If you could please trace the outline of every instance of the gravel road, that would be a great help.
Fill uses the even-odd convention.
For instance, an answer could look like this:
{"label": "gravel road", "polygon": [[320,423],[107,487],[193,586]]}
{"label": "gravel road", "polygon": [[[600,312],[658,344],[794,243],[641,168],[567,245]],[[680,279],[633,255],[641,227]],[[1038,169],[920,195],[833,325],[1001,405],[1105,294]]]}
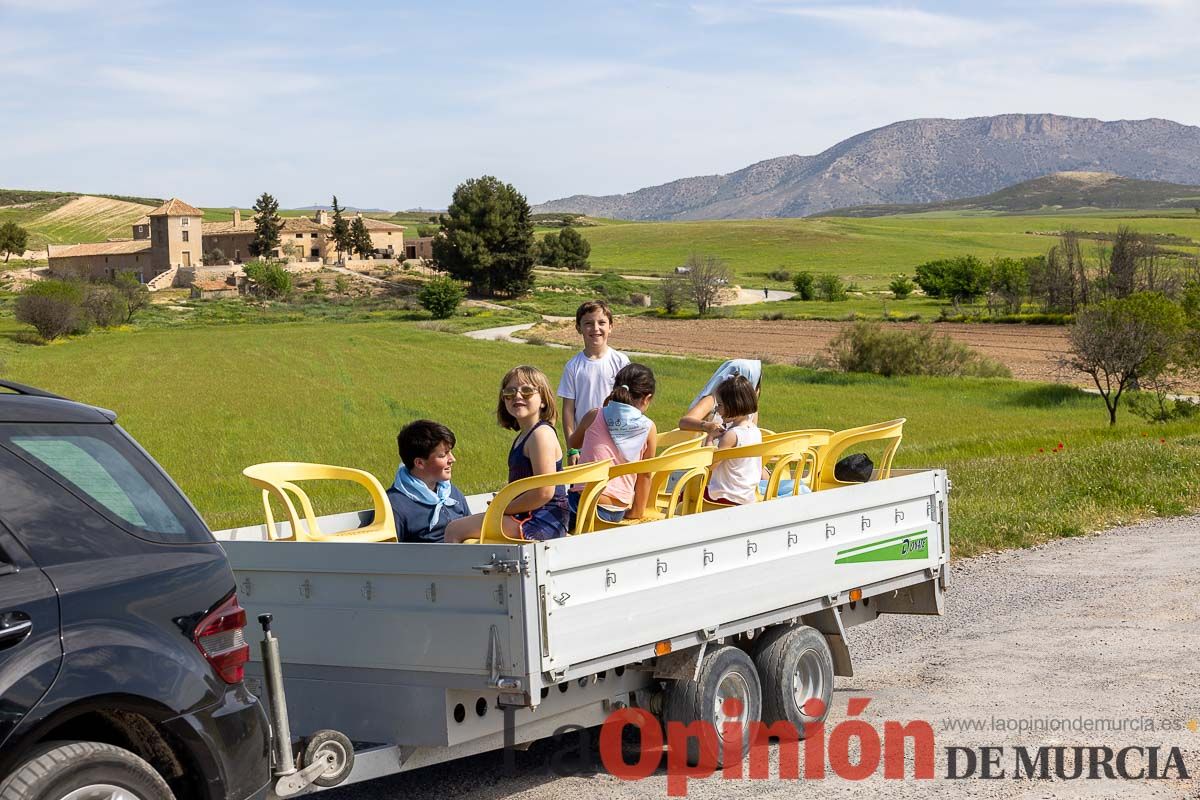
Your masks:
{"label": "gravel road", "polygon": [[[870,698],[861,718],[881,728],[883,720],[927,720],[934,726],[937,755],[934,781],[888,780],[876,776],[857,782],[835,777],[805,781],[705,779],[689,783],[689,798],[819,798],[908,797],[1169,798],[1198,797],[1200,782],[1200,600],[1195,578],[1200,570],[1200,516],[1153,521],[1082,538],[1058,541],[1034,549],[993,554],[954,563],[945,617],[889,617],[849,630],[857,675],[838,679],[829,727],[845,720],[848,698]],[[559,778],[543,765],[556,748],[543,743],[518,756],[516,775],[504,776],[500,755],[483,755],[325,793],[326,800],[377,800],[418,797],[519,798],[523,800],[610,798],[625,800],[667,797],[665,770],[641,782],[623,782],[601,771]],[[1179,747],[1191,780],[1013,780],[1014,746],[1043,746],[1161,746],[1160,769],[1170,747]],[[1001,764],[1009,778],[946,780],[946,747],[1004,746]],[[1075,727],[1091,719],[1110,728],[1100,731],[947,730],[946,720],[980,720],[989,727],[997,717],[1002,727],[1066,720]],[[1183,725],[1175,730],[1145,730],[1144,718]],[[1145,762],[1134,756],[1129,767],[1135,772]]]}

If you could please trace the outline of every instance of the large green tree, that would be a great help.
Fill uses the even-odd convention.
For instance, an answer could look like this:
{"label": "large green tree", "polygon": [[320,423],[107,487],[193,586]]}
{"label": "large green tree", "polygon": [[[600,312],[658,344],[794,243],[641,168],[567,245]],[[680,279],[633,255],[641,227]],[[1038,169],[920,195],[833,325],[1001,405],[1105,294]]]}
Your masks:
{"label": "large green tree", "polygon": [[28,239],[28,232],[14,222],[9,221],[0,226],[0,252],[4,252],[6,264],[12,254],[23,254],[26,248]]}
{"label": "large green tree", "polygon": [[331,238],[338,253],[339,263],[343,258],[343,254],[352,250],[353,241],[351,236],[350,225],[343,215],[343,210],[339,205],[336,195],[332,199],[332,210],[333,214],[332,223]]}
{"label": "large green tree", "polygon": [[473,292],[490,296],[501,294],[512,296],[527,292],[532,286],[534,236],[527,199],[512,186],[489,175],[469,180],[457,187],[447,213],[442,220],[445,235],[433,239],[433,255],[440,268],[469,283]]}
{"label": "large green tree", "polygon": [[258,199],[253,207],[255,214],[255,235],[249,246],[251,254],[260,258],[269,257],[274,250],[279,247],[281,242],[280,233],[282,226],[282,220],[278,214],[279,205],[277,200],[268,193],[264,192]]}
{"label": "large green tree", "polygon": [[358,253],[360,257],[365,258],[374,252],[374,245],[369,232],[362,217],[358,216],[353,221],[350,227],[350,233],[353,251]]}

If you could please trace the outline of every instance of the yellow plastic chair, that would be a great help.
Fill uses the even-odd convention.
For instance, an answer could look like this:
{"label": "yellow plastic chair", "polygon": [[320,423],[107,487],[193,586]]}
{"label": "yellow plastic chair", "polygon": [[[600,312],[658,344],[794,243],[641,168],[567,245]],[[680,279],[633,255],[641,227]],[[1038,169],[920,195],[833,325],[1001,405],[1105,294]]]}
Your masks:
{"label": "yellow plastic chair", "polygon": [[465,544],[484,543],[506,544],[527,542],[532,540],[507,536],[503,530],[504,511],[516,497],[529,490],[546,487],[568,486],[579,483],[586,484],[580,498],[575,533],[581,532],[579,525],[580,521],[589,519],[593,516],[598,497],[608,477],[612,461],[608,459],[603,461],[584,463],[555,472],[524,478],[508,484],[495,495],[488,507],[482,523],[480,537],[464,540]]}
{"label": "yellow plastic chair", "polygon": [[824,435],[831,436],[836,432],[830,429],[802,429],[772,433],[771,434],[761,428],[762,440],[765,442],[787,437],[791,437],[805,435],[815,436]]}
{"label": "yellow plastic chair", "polygon": [[813,487],[814,491],[855,484],[837,480],[834,475],[836,463],[843,453],[851,447],[869,441],[885,441],[884,451],[880,463],[876,465],[872,480],[881,480],[889,477],[894,457],[902,438],[902,431],[906,418],[900,418],[893,420],[839,431],[831,436],[829,442],[818,450],[818,469]]}
{"label": "yellow plastic chair", "polygon": [[[608,479],[629,475],[650,474],[649,499],[642,517],[613,523],[602,520],[596,515],[594,504],[584,532],[630,526],[643,522],[699,512],[710,467],[716,448],[704,447],[664,455],[614,466],[610,469]],[[677,472],[682,473],[669,492],[665,488],[671,476]],[[661,503],[657,498],[665,498]]]}
{"label": "yellow plastic chair", "polygon": [[[383,487],[374,475],[361,470],[345,467],[299,462],[270,462],[249,466],[243,470],[243,475],[262,490],[262,501],[266,520],[268,541],[334,542],[396,542],[397,536],[392,509]],[[322,532],[318,525],[311,502],[306,494],[295,482],[310,480],[337,480],[354,482],[365,488],[371,497],[375,513],[371,522],[359,528],[340,532]],[[291,529],[291,536],[275,537],[275,522],[270,502],[272,494],[281,502],[286,512]],[[308,528],[302,526],[291,495],[299,501]]]}
{"label": "yellow plastic chair", "polygon": [[700,448],[706,435],[700,431],[686,431],[676,428],[657,435],[656,444],[658,455],[666,455],[671,453]]}
{"label": "yellow plastic chair", "polygon": [[[776,435],[773,439],[764,442],[719,450],[714,454],[713,467],[724,461],[741,458],[762,458],[764,463],[775,462],[765,492],[760,492],[756,486],[756,496],[759,501],[774,499],[778,496],[779,485],[785,474],[793,474],[796,481],[802,481],[806,470],[811,480],[816,480],[817,442],[827,441],[824,434],[797,433],[791,436]],[[705,500],[702,505],[705,512],[730,506]]]}

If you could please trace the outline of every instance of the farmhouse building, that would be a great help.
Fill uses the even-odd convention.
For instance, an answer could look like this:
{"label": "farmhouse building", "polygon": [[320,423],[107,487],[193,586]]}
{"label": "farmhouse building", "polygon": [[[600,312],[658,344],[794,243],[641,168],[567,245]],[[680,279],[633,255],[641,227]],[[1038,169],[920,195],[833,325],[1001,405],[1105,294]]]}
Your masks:
{"label": "farmhouse building", "polygon": [[[203,264],[205,256],[220,250],[221,263],[207,266],[225,266],[229,261],[240,263],[251,258],[250,247],[255,231],[254,218],[242,219],[241,209],[234,209],[232,221],[204,223],[202,211],[177,199],[172,199],[132,224],[132,239],[73,245],[48,245],[47,252],[50,273],[60,276],[75,276],[96,279],[110,279],[123,272],[131,272],[144,283],[171,270],[193,270]],[[338,256],[331,238],[332,218],[327,211],[317,211],[313,217],[283,217],[279,245],[271,255],[291,261],[331,262]],[[377,255],[386,258],[405,258],[404,226],[363,217]]]}

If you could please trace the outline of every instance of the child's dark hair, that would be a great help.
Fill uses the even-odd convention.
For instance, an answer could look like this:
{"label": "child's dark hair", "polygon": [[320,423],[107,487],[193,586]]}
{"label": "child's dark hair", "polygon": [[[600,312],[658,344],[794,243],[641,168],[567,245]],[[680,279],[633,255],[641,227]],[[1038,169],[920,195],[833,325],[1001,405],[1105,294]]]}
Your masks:
{"label": "child's dark hair", "polygon": [[715,393],[716,400],[720,408],[721,418],[728,419],[746,416],[758,411],[758,398],[754,387],[747,378],[740,375],[734,375],[721,382],[717,387]]}
{"label": "child's dark hair", "polygon": [[601,311],[607,318],[610,325],[613,323],[613,315],[607,303],[603,300],[591,300],[583,303],[578,307],[575,316],[575,325],[577,330],[579,329],[585,316],[596,311]]}
{"label": "child's dark hair", "polygon": [[649,367],[636,363],[631,363],[620,369],[614,379],[614,388],[606,399],[605,403],[611,400],[629,405],[636,405],[655,392],[656,386],[655,376]]}
{"label": "child's dark hair", "polygon": [[431,420],[417,420],[403,427],[397,437],[397,441],[400,457],[403,463],[409,470],[413,469],[416,458],[428,459],[434,450],[442,443],[452,450],[456,444],[455,434],[447,427]]}

